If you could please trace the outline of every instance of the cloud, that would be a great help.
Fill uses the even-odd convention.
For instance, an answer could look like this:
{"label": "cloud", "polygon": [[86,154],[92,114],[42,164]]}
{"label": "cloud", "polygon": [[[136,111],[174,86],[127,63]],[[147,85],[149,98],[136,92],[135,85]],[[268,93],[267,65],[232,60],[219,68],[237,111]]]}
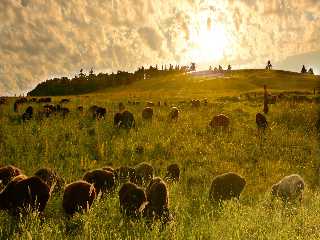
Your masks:
{"label": "cloud", "polygon": [[161,64],[170,62],[174,63],[187,64],[191,61],[190,50],[197,51],[197,45],[195,35],[219,26],[224,29],[228,42],[223,57],[220,61],[226,63],[230,62],[240,66],[261,66],[268,58],[280,61],[290,56],[319,50],[320,30],[320,4],[318,0],[291,1],[273,0],[269,1],[257,0],[223,0],[219,1],[199,0],[161,0],[157,1],[147,0],[67,0],[46,1],[38,0],[0,0],[0,94],[19,94],[31,89],[39,82],[53,76],[62,75],[73,75],[82,68],[87,69],[93,68],[100,71],[133,70],[140,65]]}

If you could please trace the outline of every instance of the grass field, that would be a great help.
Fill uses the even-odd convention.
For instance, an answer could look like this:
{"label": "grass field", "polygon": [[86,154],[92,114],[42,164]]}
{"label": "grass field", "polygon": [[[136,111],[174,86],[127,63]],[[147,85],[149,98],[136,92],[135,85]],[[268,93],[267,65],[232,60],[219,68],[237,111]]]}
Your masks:
{"label": "grass field", "polygon": [[[143,161],[153,164],[157,176],[163,176],[167,165],[178,162],[182,170],[180,183],[169,184],[170,208],[174,216],[174,221],[164,227],[157,223],[150,227],[143,220],[135,222],[128,221],[121,216],[117,193],[108,198],[97,200],[89,212],[68,219],[64,216],[61,203],[62,194],[52,196],[45,210],[44,219],[32,213],[20,219],[9,216],[6,212],[0,212],[0,239],[320,239],[320,167],[319,134],[316,128],[319,106],[313,102],[278,101],[275,105],[270,105],[267,117],[270,127],[264,136],[258,135],[255,120],[255,114],[263,110],[263,102],[261,96],[256,99],[238,98],[242,94],[249,92],[262,93],[263,85],[267,83],[270,93],[301,91],[310,99],[320,96],[313,94],[313,89],[320,86],[320,78],[313,76],[277,71],[251,70],[242,70],[229,73],[220,78],[215,79],[186,76],[174,76],[164,79],[145,80],[129,85],[83,96],[70,96],[71,102],[65,105],[72,111],[66,118],[57,116],[42,120],[33,119],[25,123],[21,122],[20,116],[27,104],[20,109],[20,114],[14,113],[12,103],[0,106],[0,161],[1,165],[12,164],[24,170],[27,175],[31,175],[41,167],[50,167],[56,169],[65,179],[67,183],[80,179],[86,171],[108,165],[116,167],[123,165],[133,166]],[[239,201],[226,202],[222,208],[214,207],[208,200],[209,189],[214,176],[229,171],[237,172],[246,178],[247,184]],[[284,206],[278,201],[270,203],[270,186],[286,175],[298,172],[304,179],[307,185],[301,206]],[[134,113],[137,127],[128,132],[124,130],[116,130],[113,126],[113,115],[117,110],[120,100],[126,104],[128,100],[142,101],[140,105],[126,105],[127,109]],[[167,101],[170,106],[178,106],[181,113],[177,122],[168,122],[167,118],[170,108],[162,105],[154,107],[154,117],[152,122],[143,121],[141,117],[144,101]],[[225,114],[231,118],[231,125],[229,131],[216,131],[209,129],[208,124],[214,115],[221,113]],[[86,110],[93,104],[104,106],[108,109],[107,119],[96,121],[86,114]],[[210,100],[208,105],[193,109],[189,102],[194,98]],[[142,155],[135,152],[136,146],[143,146],[145,151]],[[85,107],[84,113],[78,113],[75,108],[80,105]],[[42,107],[37,104],[33,104],[35,110]]]}

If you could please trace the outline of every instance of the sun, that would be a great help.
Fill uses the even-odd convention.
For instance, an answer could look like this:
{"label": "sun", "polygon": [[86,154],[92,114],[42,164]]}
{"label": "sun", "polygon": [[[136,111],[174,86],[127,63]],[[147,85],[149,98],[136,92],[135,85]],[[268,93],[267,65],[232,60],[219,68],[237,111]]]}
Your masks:
{"label": "sun", "polygon": [[227,36],[226,29],[223,25],[218,24],[213,26],[208,27],[206,23],[196,29],[190,31],[190,43],[191,48],[188,55],[194,61],[204,63],[213,63],[218,62],[223,58],[229,44],[229,40]]}

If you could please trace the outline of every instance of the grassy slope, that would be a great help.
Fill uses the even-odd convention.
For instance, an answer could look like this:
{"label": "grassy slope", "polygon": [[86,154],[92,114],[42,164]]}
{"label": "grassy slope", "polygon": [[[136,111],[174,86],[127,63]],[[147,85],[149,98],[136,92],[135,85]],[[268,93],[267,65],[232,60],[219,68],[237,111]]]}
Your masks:
{"label": "grassy slope", "polygon": [[255,91],[260,91],[263,89],[263,85],[267,85],[269,89],[274,91],[281,90],[302,90],[313,91],[314,88],[320,87],[320,79],[319,77],[306,74],[304,75],[296,73],[283,71],[249,70],[238,70],[226,73],[221,77],[193,77],[189,75],[182,76],[180,75],[172,76],[165,78],[138,81],[128,86],[117,87],[117,88],[100,91],[99,94],[108,94],[108,97],[113,98],[125,98],[128,96],[134,96],[144,98],[159,98],[159,96],[170,99],[174,98],[197,97],[202,98],[205,96],[212,98],[223,95],[238,95],[242,92]]}
{"label": "grassy slope", "polygon": [[[271,106],[268,118],[272,130],[262,139],[257,134],[255,123],[255,113],[262,110],[262,101],[218,102],[212,100],[218,96],[237,95],[241,92],[260,90],[265,82],[274,90],[311,90],[318,85],[314,77],[280,72],[252,71],[240,71],[228,74],[222,79],[195,79],[188,77],[178,77],[156,81],[141,81],[127,87],[76,98],[67,106],[73,110],[81,103],[87,109],[90,105],[97,103],[107,107],[110,113],[105,121],[93,121],[87,116],[73,112],[65,119],[58,117],[42,121],[33,120],[25,124],[20,124],[17,117],[12,111],[12,106],[0,107],[0,163],[18,165],[29,175],[42,166],[55,167],[68,182],[79,179],[85,171],[107,165],[134,165],[142,161],[150,162],[155,168],[157,175],[163,176],[165,168],[169,163],[178,162],[182,168],[182,179],[180,183],[169,186],[170,196],[170,207],[175,215],[175,221],[165,229],[159,232],[157,224],[150,230],[143,222],[133,223],[124,221],[119,213],[117,195],[96,201],[92,210],[87,214],[77,216],[71,220],[66,220],[63,216],[61,208],[61,196],[54,196],[45,210],[45,221],[41,222],[37,216],[29,216],[18,224],[4,212],[0,212],[0,239],[23,239],[31,237],[38,239],[61,239],[66,237],[70,239],[260,239],[320,239],[320,195],[316,186],[318,182],[319,152],[317,134],[315,128],[318,106],[310,103],[295,104],[283,102]],[[168,107],[155,107],[155,117],[151,124],[141,120],[141,113],[143,106],[127,106],[136,115],[138,129],[127,132],[114,130],[112,126],[112,116],[117,107],[116,99],[127,100],[129,95],[138,99],[166,100],[172,105],[177,105],[177,100],[198,97],[212,99],[209,105],[194,109],[187,104],[179,104],[181,111],[181,117],[177,123],[168,123],[166,119],[168,112]],[[227,171],[233,171],[241,174],[247,179],[247,185],[239,202],[228,202],[222,211],[217,209],[207,201],[208,192],[213,176]],[[271,185],[285,175],[292,173],[299,173],[306,179],[307,187],[303,207],[283,208],[280,203],[270,204],[268,193]],[[212,115],[223,112],[232,118],[231,130],[227,133],[215,132],[206,127]],[[142,155],[136,154],[134,150],[137,145],[143,145],[146,152]]]}

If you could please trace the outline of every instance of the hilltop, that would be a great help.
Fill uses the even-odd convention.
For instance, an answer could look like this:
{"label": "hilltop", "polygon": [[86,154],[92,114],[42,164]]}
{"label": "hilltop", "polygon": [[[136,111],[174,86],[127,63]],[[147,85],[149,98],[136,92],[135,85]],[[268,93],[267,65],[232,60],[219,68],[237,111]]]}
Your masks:
{"label": "hilltop", "polygon": [[[125,76],[127,80],[119,83],[107,84],[102,84],[97,88],[97,81],[86,80],[86,88],[78,91],[73,86],[72,91],[67,91],[67,82],[51,80],[41,83],[27,95],[34,96],[40,96],[51,95],[55,96],[62,95],[93,94],[107,94],[111,98],[121,98],[125,96],[142,97],[147,97],[151,98],[156,96],[182,98],[187,95],[196,97],[201,96],[213,97],[217,95],[239,95],[240,93],[252,91],[261,91],[263,85],[267,85],[269,89],[274,91],[289,90],[293,91],[298,90],[312,91],[320,86],[320,80],[319,76],[278,70],[251,69],[235,70],[229,72],[224,72],[220,74],[199,75],[182,72],[176,72],[154,75],[144,78],[142,73],[137,77],[133,74],[129,74]],[[117,79],[112,81],[117,82]]]}
{"label": "hilltop", "polygon": [[108,88],[92,93],[95,95],[108,95],[108,98],[120,99],[125,97],[150,98],[156,98],[160,96],[163,98],[171,98],[182,99],[187,96],[196,98],[201,97],[213,98],[224,95],[239,95],[246,92],[259,91],[263,91],[263,85],[267,85],[269,90],[274,91],[306,91],[313,92],[314,88],[320,87],[320,80],[319,76],[291,72],[279,70],[271,70],[271,71],[252,69],[236,70],[224,73],[216,76],[212,75],[206,76],[195,76],[192,74],[177,74],[164,77],[159,77],[137,81],[129,85],[125,85],[117,87]]}

